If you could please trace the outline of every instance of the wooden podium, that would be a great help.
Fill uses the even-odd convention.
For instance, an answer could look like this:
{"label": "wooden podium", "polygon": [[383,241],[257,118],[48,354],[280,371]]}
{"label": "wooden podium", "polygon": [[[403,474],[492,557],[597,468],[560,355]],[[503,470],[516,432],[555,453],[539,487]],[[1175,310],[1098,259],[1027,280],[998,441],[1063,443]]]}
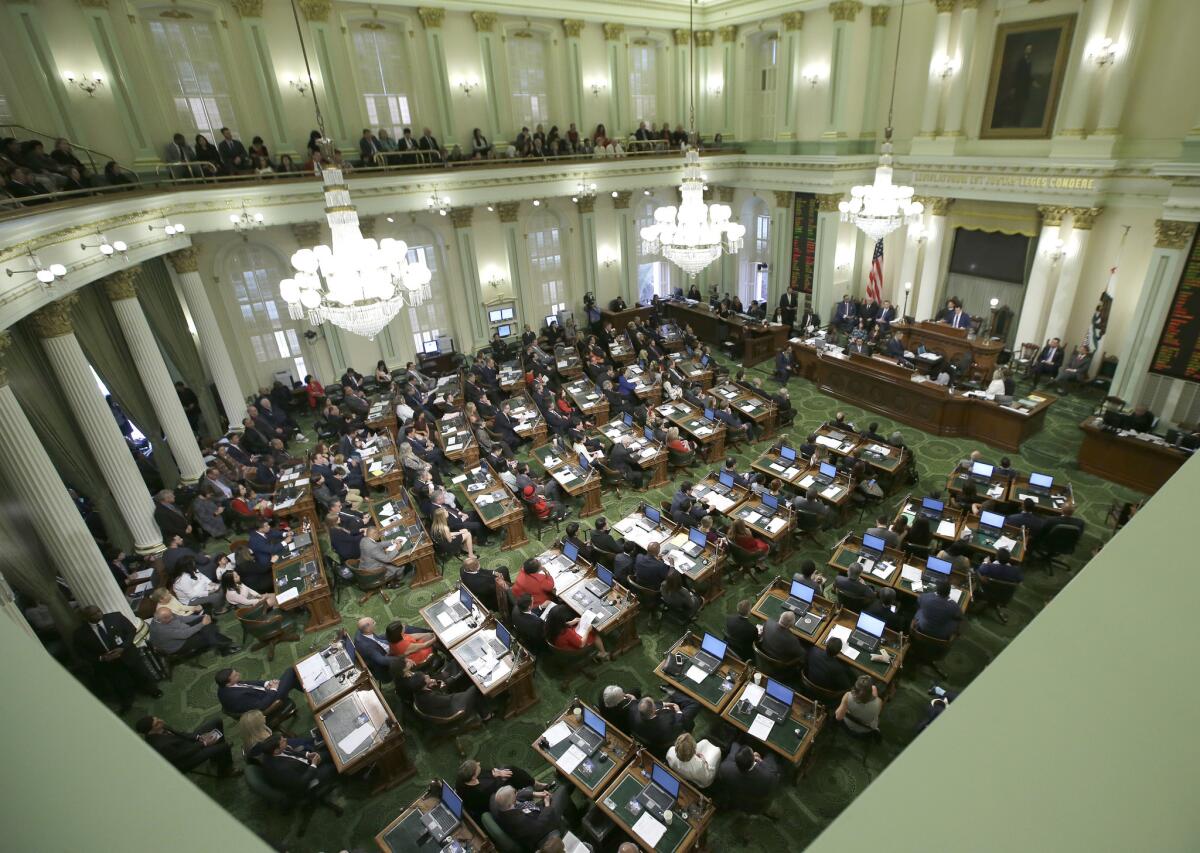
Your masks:
{"label": "wooden podium", "polygon": [[949,360],[954,360],[965,353],[969,354],[973,363],[972,375],[989,380],[996,368],[997,359],[1004,347],[1003,341],[968,337],[968,330],[932,321],[923,321],[913,324],[896,324],[892,327],[900,337],[906,349],[915,352],[922,344],[927,350],[939,353]]}

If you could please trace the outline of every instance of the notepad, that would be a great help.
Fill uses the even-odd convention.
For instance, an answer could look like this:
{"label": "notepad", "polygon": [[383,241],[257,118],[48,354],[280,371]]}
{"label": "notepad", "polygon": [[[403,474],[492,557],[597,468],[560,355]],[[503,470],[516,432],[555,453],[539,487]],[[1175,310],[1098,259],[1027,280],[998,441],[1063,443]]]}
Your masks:
{"label": "notepad", "polygon": [[758,512],[754,511],[750,511],[744,516],[744,520],[748,523],[755,524],[761,520],[762,516]]}
{"label": "notepad", "polygon": [[765,687],[756,684],[748,683],[742,695],[742,699],[755,706],[760,702],[765,692]]}
{"label": "notepad", "polygon": [[587,757],[585,753],[576,746],[572,745],[568,749],[556,762],[558,766],[564,773],[569,774],[573,772],[583,761]]}
{"label": "notepad", "polygon": [[652,813],[645,810],[632,827],[633,831],[651,847],[655,848],[665,833],[666,827],[654,817]]}
{"label": "notepad", "polygon": [[765,742],[768,738],[775,724],[773,720],[760,713],[755,715],[755,717],[749,729],[749,735]]}
{"label": "notepad", "polygon": [[439,624],[443,629],[448,628],[453,625],[455,620],[446,612],[442,611],[437,614],[436,618]]}
{"label": "notepad", "polygon": [[768,530],[773,534],[779,531],[786,523],[785,519],[776,517],[772,519],[768,526]]}
{"label": "notepad", "polygon": [[318,655],[313,655],[298,662],[295,667],[305,691],[310,692],[327,680],[332,676],[322,657]]}
{"label": "notepad", "polygon": [[838,485],[830,485],[821,492],[821,496],[829,500],[834,500],[839,496],[842,490]]}
{"label": "notepad", "polygon": [[284,604],[298,598],[300,591],[298,588],[293,587],[277,595],[276,600],[278,604]]}
{"label": "notepad", "polygon": [[559,721],[544,732],[543,737],[551,748],[569,737],[571,730],[570,726],[564,721]]}
{"label": "notepad", "polygon": [[369,723],[365,723],[355,729],[349,734],[337,743],[339,752],[345,755],[350,755],[374,734],[374,727]]}
{"label": "notepad", "polygon": [[687,678],[698,684],[703,682],[707,678],[708,674],[706,671],[695,665],[691,665],[685,674]]}
{"label": "notepad", "polygon": [[1002,548],[1010,549],[1010,553],[1018,544],[1016,541],[1006,536],[1002,536],[996,540],[994,547],[998,550]]}
{"label": "notepad", "polygon": [[938,525],[936,532],[938,536],[949,538],[954,538],[956,531],[956,526],[954,522],[949,520],[941,520]]}

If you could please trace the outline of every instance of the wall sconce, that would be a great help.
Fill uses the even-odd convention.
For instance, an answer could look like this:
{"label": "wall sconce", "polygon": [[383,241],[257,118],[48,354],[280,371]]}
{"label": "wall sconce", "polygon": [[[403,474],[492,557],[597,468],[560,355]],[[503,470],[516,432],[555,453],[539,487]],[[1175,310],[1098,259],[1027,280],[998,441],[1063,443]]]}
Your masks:
{"label": "wall sconce", "polygon": [[1066,253],[1065,245],[1064,241],[1060,239],[1056,239],[1051,245],[1047,247],[1045,254],[1052,264],[1057,263],[1065,257]]}
{"label": "wall sconce", "polygon": [[810,88],[815,88],[826,75],[826,70],[823,66],[811,65],[802,70],[801,75],[802,79],[810,85]]}
{"label": "wall sconce", "polygon": [[498,269],[493,267],[486,272],[486,276],[485,283],[490,287],[494,289],[498,289],[505,285],[507,281]]}
{"label": "wall sconce", "polygon": [[598,78],[589,81],[588,85],[594,97],[598,97],[607,87],[606,81]]}
{"label": "wall sconce", "polygon": [[95,243],[84,242],[80,244],[81,249],[97,248],[105,259],[111,258],[115,254],[119,254],[123,255],[127,253],[128,247],[124,241],[116,240],[110,242],[104,234],[100,233],[95,234],[99,242]]}
{"label": "wall sconce", "polygon": [[76,86],[90,97],[94,97],[95,92],[105,84],[99,72],[93,72],[89,78],[83,77],[78,77],[73,71],[66,71],[62,74],[67,84]]}
{"label": "wall sconce", "polygon": [[999,305],[999,299],[995,297],[992,297],[989,302],[990,307],[992,311],[996,311]]}
{"label": "wall sconce", "polygon": [[619,259],[617,255],[609,249],[606,249],[603,253],[600,262],[604,268],[609,269],[616,265],[618,263]]}
{"label": "wall sconce", "polygon": [[720,96],[722,92],[723,88],[722,80],[719,78],[714,78],[709,81],[708,88],[711,95],[716,96]]}
{"label": "wall sconce", "polygon": [[472,74],[468,76],[457,78],[454,85],[463,91],[464,95],[469,97],[472,91],[479,88],[480,82],[478,78]]}
{"label": "wall sconce", "polygon": [[958,60],[952,57],[943,55],[934,58],[931,64],[931,74],[945,80],[954,74],[958,69],[960,64]]}
{"label": "wall sconce", "polygon": [[305,95],[309,87],[307,80],[301,79],[294,76],[288,76],[287,81],[288,85],[295,89],[301,96]]}
{"label": "wall sconce", "polygon": [[29,273],[34,273],[38,281],[48,285],[65,277],[67,273],[66,267],[61,264],[54,264],[44,265],[32,249],[26,249],[26,256],[31,264],[30,269],[20,269],[4,268],[8,277],[18,274]]}
{"label": "wall sconce", "polygon": [[533,199],[532,202],[532,206],[536,207],[540,207],[542,203],[539,199]]}
{"label": "wall sconce", "polygon": [[165,218],[166,224],[161,226],[150,224],[147,229],[151,231],[162,230],[169,237],[173,237],[185,232],[185,226],[181,223],[172,223],[169,218]]}
{"label": "wall sconce", "polygon": [[1114,42],[1111,38],[1104,37],[1092,43],[1085,52],[1085,58],[1101,68],[1113,64],[1120,56],[1123,51],[1123,45],[1119,42]]}
{"label": "wall sconce", "polygon": [[928,238],[928,234],[923,226],[917,225],[912,229],[911,235],[913,240],[918,246],[924,244]]}
{"label": "wall sconce", "polygon": [[250,230],[263,226],[264,218],[261,212],[250,213],[247,208],[245,201],[242,204],[242,211],[240,214],[234,213],[229,214],[229,220],[237,232],[243,236],[243,239],[248,239],[247,234]]}

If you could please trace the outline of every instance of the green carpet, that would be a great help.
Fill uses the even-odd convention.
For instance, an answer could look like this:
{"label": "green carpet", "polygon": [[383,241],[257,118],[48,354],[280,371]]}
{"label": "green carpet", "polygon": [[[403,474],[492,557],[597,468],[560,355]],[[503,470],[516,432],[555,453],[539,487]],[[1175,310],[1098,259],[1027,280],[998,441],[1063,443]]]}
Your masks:
{"label": "green carpet", "polygon": [[[882,713],[883,741],[864,768],[859,745],[844,739],[822,744],[806,776],[783,790],[774,808],[775,820],[718,813],[712,824],[709,845],[735,849],[751,839],[757,849],[796,849],[808,845],[914,736],[914,727],[924,718],[933,672],[907,667],[900,676],[900,687]],[[349,805],[343,818],[319,809],[304,838],[295,838],[296,817],[276,814],[239,780],[192,777],[200,788],[262,837],[297,851],[374,850],[372,838],[416,797],[428,779],[440,776],[452,779],[460,760],[451,742],[432,750],[421,745],[419,733],[409,731],[409,749],[419,771],[407,784],[375,797],[351,781],[342,788]],[[1102,526],[1111,503],[1142,497],[1128,490],[1079,471],[1075,464],[1080,435],[1077,425],[1096,404],[1096,396],[1075,396],[1057,401],[1048,412],[1044,429],[1011,458],[1018,469],[1045,471],[1074,484],[1076,500],[1089,527],[1071,565],[1077,569],[1112,533]],[[185,728],[220,714],[212,675],[223,666],[236,666],[248,679],[274,677],[329,635],[320,633],[279,648],[274,663],[247,651],[228,659],[204,656],[198,665],[178,666],[160,701],[142,700],[126,717],[131,722],[147,711],[163,717],[171,724]],[[964,689],[1071,578],[1061,571],[1049,579],[1041,569],[1029,570],[1002,626],[991,613],[972,617],[942,665],[952,689]],[[840,409],[861,426],[878,419],[884,434],[897,427],[917,454],[922,482],[913,491],[944,487],[947,474],[960,458],[979,446],[993,463],[1002,454],[973,442],[931,436],[862,411],[819,393],[808,381],[792,379],[789,388],[797,413],[793,435],[802,436]],[[572,696],[539,671],[536,680],[540,703],[512,721],[495,720],[468,738],[468,753],[490,767],[514,763],[542,776],[550,771],[528,746]],[[578,677],[570,687],[590,700],[604,683],[637,686],[658,696],[652,670],[679,633],[673,626],[658,632],[644,615],[639,618],[641,646],[613,662],[600,665],[595,682]],[[701,611],[699,624],[721,635],[726,615],[741,597],[754,597],[774,574],[789,575],[802,557],[825,563],[829,546],[848,530],[863,530],[852,518],[846,528],[822,535],[826,550],[807,545],[756,579],[731,583],[726,595]],[[345,627],[353,632],[358,617],[370,614],[383,626],[393,619],[416,620],[419,608],[447,591],[459,572],[452,562],[445,581],[416,590],[399,589],[386,605],[376,597],[360,608],[351,594],[344,595],[340,607]],[[652,493],[604,493],[605,516],[615,522],[640,502],[669,497],[676,487],[670,483]],[[545,547],[531,536],[528,546],[505,554],[495,545],[479,550],[485,566],[507,565],[515,573],[522,560]],[[299,733],[313,724],[302,700],[292,728]],[[767,442],[738,453],[745,471]],[[712,715],[702,714],[696,727],[698,737],[717,724]],[[906,489],[888,495],[882,509],[892,514]],[[241,636],[231,614],[220,619],[227,635]],[[766,363],[752,372],[773,386]]]}

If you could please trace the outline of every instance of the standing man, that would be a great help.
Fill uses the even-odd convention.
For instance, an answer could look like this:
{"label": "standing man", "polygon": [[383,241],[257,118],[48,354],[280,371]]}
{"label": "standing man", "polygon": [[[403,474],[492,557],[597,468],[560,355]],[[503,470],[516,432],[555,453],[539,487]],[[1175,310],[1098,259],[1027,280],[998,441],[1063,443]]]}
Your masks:
{"label": "standing man", "polygon": [[781,295],[778,306],[781,312],[781,318],[783,323],[787,324],[789,328],[794,329],[799,305],[799,295],[795,284],[791,284],[786,292]]}

